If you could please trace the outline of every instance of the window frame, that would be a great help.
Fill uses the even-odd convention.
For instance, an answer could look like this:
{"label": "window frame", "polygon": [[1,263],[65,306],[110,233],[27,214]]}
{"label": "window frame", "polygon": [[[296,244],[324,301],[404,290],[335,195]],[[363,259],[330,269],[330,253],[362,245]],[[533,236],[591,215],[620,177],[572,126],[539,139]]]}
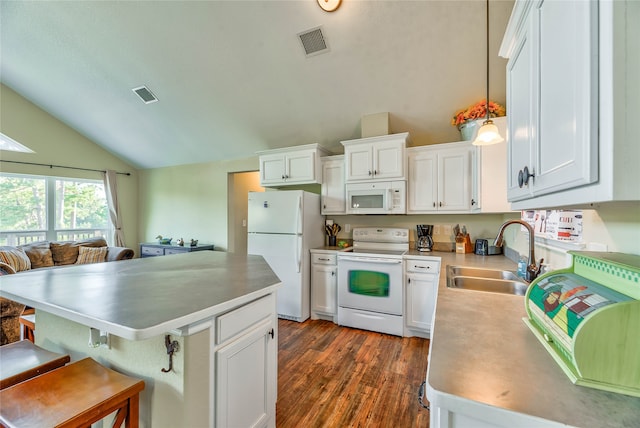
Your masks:
{"label": "window frame", "polygon": [[[1,172],[0,177],[15,177],[27,179],[44,180],[45,195],[46,229],[41,229],[6,231],[0,229],[0,241],[7,241],[6,245],[14,246],[27,244],[44,240],[51,241],[72,241],[99,236],[96,232],[100,232],[109,245],[113,245],[113,226],[109,214],[109,210],[106,192],[103,181],[93,179],[70,177],[14,173],[7,173]],[[83,228],[69,229],[56,227],[56,185],[58,180],[102,185],[105,193],[105,206],[107,209],[106,228]]]}

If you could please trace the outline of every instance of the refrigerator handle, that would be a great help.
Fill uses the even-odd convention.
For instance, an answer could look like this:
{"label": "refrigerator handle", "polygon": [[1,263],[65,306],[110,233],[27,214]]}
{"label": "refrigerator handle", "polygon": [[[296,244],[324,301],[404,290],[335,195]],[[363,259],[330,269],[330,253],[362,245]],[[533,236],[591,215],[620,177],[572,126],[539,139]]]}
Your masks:
{"label": "refrigerator handle", "polygon": [[297,222],[296,227],[296,233],[301,234],[303,233],[302,228],[302,217],[303,213],[302,208],[302,196],[298,197],[298,203],[296,221]]}
{"label": "refrigerator handle", "polygon": [[299,196],[298,201],[297,213],[296,220],[297,221],[296,230],[298,234],[296,242],[296,247],[297,269],[297,273],[301,273],[301,267],[302,255],[301,257],[302,247],[301,242],[303,237],[302,236],[302,196]]}
{"label": "refrigerator handle", "polygon": [[302,246],[301,244],[303,237],[300,233],[300,235],[297,235],[296,244],[296,248],[297,268],[297,273],[301,273],[301,267],[302,257],[301,252],[302,254]]}

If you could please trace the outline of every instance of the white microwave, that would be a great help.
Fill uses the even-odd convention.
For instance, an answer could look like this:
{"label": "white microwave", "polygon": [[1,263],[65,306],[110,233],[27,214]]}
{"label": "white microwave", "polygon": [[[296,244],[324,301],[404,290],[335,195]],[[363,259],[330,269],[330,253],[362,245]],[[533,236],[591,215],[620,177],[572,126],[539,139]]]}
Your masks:
{"label": "white microwave", "polygon": [[382,182],[360,183],[346,183],[347,210],[347,214],[406,214],[406,181],[384,181]]}

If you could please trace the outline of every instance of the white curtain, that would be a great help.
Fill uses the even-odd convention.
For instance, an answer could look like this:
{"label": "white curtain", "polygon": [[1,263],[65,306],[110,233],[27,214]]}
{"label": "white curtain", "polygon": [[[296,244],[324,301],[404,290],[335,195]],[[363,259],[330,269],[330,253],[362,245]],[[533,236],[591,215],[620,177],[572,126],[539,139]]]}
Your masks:
{"label": "white curtain", "polygon": [[114,246],[123,247],[125,246],[124,234],[122,228],[122,223],[117,194],[117,189],[116,172],[112,170],[108,170],[103,173],[103,178],[108,205],[111,222],[114,228]]}

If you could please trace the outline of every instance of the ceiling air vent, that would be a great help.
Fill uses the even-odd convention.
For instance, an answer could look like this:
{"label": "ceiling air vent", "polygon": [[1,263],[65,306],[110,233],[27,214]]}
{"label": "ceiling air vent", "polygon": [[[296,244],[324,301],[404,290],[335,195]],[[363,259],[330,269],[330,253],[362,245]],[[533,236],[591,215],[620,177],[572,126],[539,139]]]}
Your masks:
{"label": "ceiling air vent", "polygon": [[330,51],[321,27],[318,27],[298,34],[300,40],[305,51],[307,57],[316,55]]}
{"label": "ceiling air vent", "polygon": [[158,100],[154,94],[145,86],[143,86],[136,88],[132,89],[142,100],[145,104],[148,104],[153,103],[158,101]]}

